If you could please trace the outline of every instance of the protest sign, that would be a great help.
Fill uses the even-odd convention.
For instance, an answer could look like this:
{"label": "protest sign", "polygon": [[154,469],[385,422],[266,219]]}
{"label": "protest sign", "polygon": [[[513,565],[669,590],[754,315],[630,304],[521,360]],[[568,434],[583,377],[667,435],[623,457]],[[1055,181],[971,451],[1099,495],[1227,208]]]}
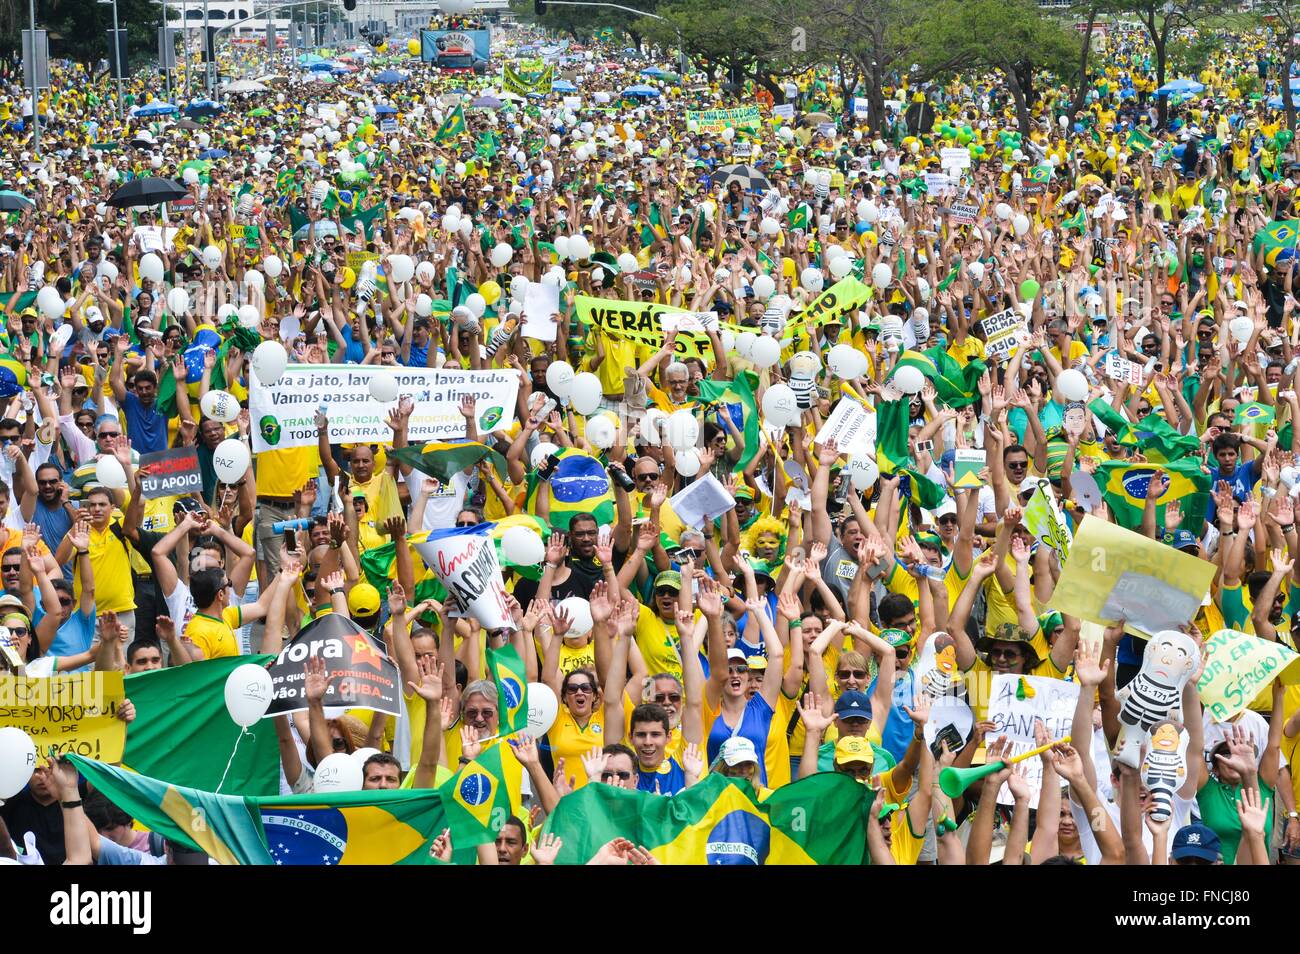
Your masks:
{"label": "protest sign", "polygon": [[976,221],[979,211],[979,206],[975,204],[965,204],[953,203],[944,210],[945,214],[956,224],[972,224]]}
{"label": "protest sign", "polygon": [[1258,694],[1264,692],[1273,680],[1280,677],[1284,685],[1300,684],[1300,655],[1281,644],[1230,629],[1223,629],[1214,633],[1205,643],[1205,668],[1198,682],[1198,690],[1203,708],[1215,722],[1225,722],[1248,707]]}
{"label": "protest sign", "polygon": [[870,103],[868,99],[863,97],[854,97],[853,102],[853,107],[854,117],[864,119],[869,118],[870,107]]}
{"label": "protest sign", "polygon": [[1103,373],[1118,383],[1138,385],[1142,385],[1145,377],[1144,368],[1136,363],[1124,358],[1116,352],[1108,352],[1105,357],[1103,368]]}
{"label": "protest sign", "polygon": [[787,103],[773,106],[773,115],[787,120],[793,120],[795,113],[795,106],[791,103]]}
{"label": "protest sign", "polygon": [[949,193],[951,185],[951,179],[946,173],[926,173],[924,176],[927,194],[933,196],[943,196]]}
{"label": "protest sign", "polygon": [[[1036,748],[1035,723],[1041,719],[1049,738],[1060,739],[1071,733],[1074,710],[1078,700],[1079,684],[1048,677],[1023,676],[1015,674],[999,673],[992,676],[987,718],[995,726],[988,738],[1006,737],[1013,747],[1009,755],[1014,756]],[[1036,809],[1042,785],[1042,764],[1038,758],[1029,758],[1019,764],[1031,791],[1029,807]],[[998,795],[998,804],[1014,804],[1008,785],[1003,784]]]}
{"label": "protest sign", "polygon": [[940,150],[941,166],[945,168],[964,169],[971,168],[971,157],[968,149],[960,147],[947,147]]}
{"label": "protest sign", "polygon": [[986,465],[986,454],[985,450],[969,449],[955,449],[954,454],[954,475],[953,486],[959,488],[964,487],[977,488],[983,486],[983,482],[979,476],[980,472]]}
{"label": "protest sign", "polygon": [[1009,359],[1017,349],[1020,332],[1025,329],[1024,316],[1016,308],[1009,308],[981,320],[986,339],[985,350],[987,358],[991,359],[995,357],[1004,361]]}
{"label": "protest sign", "polygon": [[823,444],[833,438],[841,454],[853,456],[874,454],[875,448],[875,415],[868,412],[860,402],[848,397],[841,397],[814,438],[816,443]]}
{"label": "protest sign", "polygon": [[279,654],[268,670],[273,685],[273,698],[265,718],[308,709],[305,691],[306,664],[310,658],[324,660],[328,685],[323,701],[325,707],[362,708],[399,717],[401,690],[397,668],[385,653],[381,643],[345,615],[329,612],[310,622]]}
{"label": "protest sign", "polygon": [[718,132],[727,127],[758,129],[761,123],[760,108],[756,105],[729,108],[700,110],[686,110],[687,123],[695,122],[701,132]]}
{"label": "protest sign", "polygon": [[482,434],[512,426],[519,383],[518,371],[510,369],[461,370],[367,365],[290,365],[273,386],[262,385],[256,374],[252,374],[249,404],[254,453],[315,445],[318,439],[314,418],[317,408],[324,408],[329,417],[330,440],[341,444],[388,441],[393,433],[385,421],[392,406],[373,399],[369,385],[373,377],[383,375],[396,377],[400,393],[411,398],[415,405],[408,428],[411,443],[464,438],[465,420],[458,408],[463,394],[474,398],[477,428]]}
{"label": "protest sign", "polygon": [[723,485],[711,473],[704,476],[687,485],[669,500],[670,507],[684,525],[698,529],[735,507],[735,500]]}
{"label": "protest sign", "polygon": [[563,101],[566,109],[576,110],[581,108],[582,101],[580,96],[564,96]]}
{"label": "protest sign", "polygon": [[202,480],[196,448],[182,447],[141,455],[139,471],[141,491],[147,500],[203,492]]}
{"label": "protest sign", "polygon": [[122,672],[93,672],[39,677],[0,675],[0,727],[15,726],[29,735],[36,747],[38,762],[43,764],[51,751],[60,756],[72,753],[107,762],[121,761],[126,735],[126,723],[117,715],[125,697]]}
{"label": "protest sign", "polygon": [[552,319],[559,311],[559,286],[542,282],[529,282],[525,290],[523,305],[524,309],[522,333],[524,337],[545,342],[552,342],[556,340],[558,324]]}
{"label": "protest sign", "polygon": [[[703,323],[713,319],[700,319],[701,315],[717,314],[709,312],[694,312],[678,307],[645,302],[610,300],[579,295],[575,297],[575,307],[582,322],[595,324],[612,337],[638,342],[653,348],[663,347],[665,339],[664,315],[670,314],[677,316],[668,323],[678,322],[678,331],[674,345],[675,355],[680,358],[713,356],[711,341],[703,331],[679,327],[683,316],[688,316],[686,323],[703,327]],[[738,326],[719,323],[716,327],[727,329],[736,334],[746,330]]]}
{"label": "protest sign", "polygon": [[1032,495],[1024,510],[1024,519],[1027,527],[1034,536],[1036,541],[1055,550],[1063,562],[1068,557],[1072,536],[1064,516],[1060,509],[1050,482],[1046,479],[1039,479]]}
{"label": "protest sign", "polygon": [[1077,528],[1069,556],[1048,606],[1063,613],[1108,626],[1120,618],[1126,619],[1126,631],[1144,638],[1160,630],[1177,629],[1193,620],[1209,588],[1216,569],[1214,565],[1088,514]]}
{"label": "protest sign", "polygon": [[849,276],[837,282],[811,302],[798,315],[793,316],[792,323],[796,322],[812,326],[818,326],[833,320],[846,324],[852,324],[851,319],[871,298],[871,289],[856,278]]}
{"label": "protest sign", "polygon": [[461,608],[479,622],[481,626],[490,631],[513,627],[513,620],[506,599],[506,593],[494,543],[488,535],[486,525],[474,527],[459,527],[431,532],[424,542],[415,543],[416,549],[450,594],[456,598]]}

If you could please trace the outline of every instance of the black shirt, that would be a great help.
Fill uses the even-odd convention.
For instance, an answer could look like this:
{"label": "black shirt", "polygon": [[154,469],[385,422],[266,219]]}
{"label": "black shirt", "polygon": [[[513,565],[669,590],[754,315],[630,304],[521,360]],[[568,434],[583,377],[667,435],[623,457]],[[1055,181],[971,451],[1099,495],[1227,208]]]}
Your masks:
{"label": "black shirt", "polygon": [[58,800],[46,805],[41,805],[32,797],[29,787],[4,803],[0,808],[0,815],[4,820],[16,849],[22,850],[24,833],[31,832],[35,835],[37,847],[46,865],[62,865],[66,859],[62,810]]}
{"label": "black shirt", "polygon": [[[603,567],[594,560],[584,560],[571,557],[565,562],[571,572],[563,582],[551,586],[552,599],[559,600],[574,596],[589,599],[596,583],[603,579],[604,573]],[[539,583],[526,579],[520,579],[516,584],[513,594],[525,612],[537,593]]]}

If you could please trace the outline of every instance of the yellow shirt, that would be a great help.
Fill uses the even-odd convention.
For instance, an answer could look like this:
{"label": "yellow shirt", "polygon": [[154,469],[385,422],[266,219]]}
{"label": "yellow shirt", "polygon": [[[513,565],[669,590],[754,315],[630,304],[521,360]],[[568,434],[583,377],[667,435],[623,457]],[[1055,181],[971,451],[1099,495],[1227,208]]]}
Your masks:
{"label": "yellow shirt", "polygon": [[564,774],[573,780],[575,790],[589,781],[582,763],[582,755],[601,748],[604,744],[604,718],[593,712],[585,726],[580,724],[565,705],[561,705],[555,722],[547,734],[554,763],[558,769],[559,760],[564,759]]}
{"label": "yellow shirt", "polygon": [[[98,531],[91,525],[89,532],[89,553],[92,569],[96,609],[97,613],[131,611],[135,609],[131,564],[128,554],[131,545],[125,538],[116,535],[121,532],[122,514],[114,510],[114,515],[102,531]],[[74,578],[74,595],[79,601],[82,587],[79,560]]]}
{"label": "yellow shirt", "polygon": [[312,446],[263,452],[257,455],[257,487],[259,495],[284,498],[294,496],[308,480],[316,477],[321,464],[317,445]]}
{"label": "yellow shirt", "polygon": [[242,626],[242,612],[240,606],[228,606],[223,610],[220,618],[212,617],[198,612],[186,627],[183,635],[190,639],[204,654],[205,659],[239,655],[239,647],[233,631]]}
{"label": "yellow shirt", "polygon": [[675,624],[661,619],[656,611],[643,604],[640,605],[634,637],[650,675],[667,672],[682,680],[683,673],[680,652],[680,643]]}

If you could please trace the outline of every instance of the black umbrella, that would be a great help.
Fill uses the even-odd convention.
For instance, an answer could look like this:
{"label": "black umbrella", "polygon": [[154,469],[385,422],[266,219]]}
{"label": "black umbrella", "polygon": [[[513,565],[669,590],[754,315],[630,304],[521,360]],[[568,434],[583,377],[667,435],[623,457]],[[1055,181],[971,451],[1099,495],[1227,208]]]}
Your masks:
{"label": "black umbrella", "polygon": [[772,188],[770,183],[762,173],[745,164],[721,165],[715,170],[714,177],[715,182],[720,180],[723,188],[728,188],[731,182],[735,181],[740,183],[744,192],[755,194],[763,194]]}
{"label": "black umbrella", "polygon": [[935,121],[935,110],[929,102],[920,102],[909,105],[904,114],[905,122],[909,133],[914,136],[931,132]]}
{"label": "black umbrella", "polygon": [[184,186],[174,180],[155,177],[147,177],[132,180],[121,186],[106,203],[119,208],[159,205],[163,203],[184,198],[189,194]]}

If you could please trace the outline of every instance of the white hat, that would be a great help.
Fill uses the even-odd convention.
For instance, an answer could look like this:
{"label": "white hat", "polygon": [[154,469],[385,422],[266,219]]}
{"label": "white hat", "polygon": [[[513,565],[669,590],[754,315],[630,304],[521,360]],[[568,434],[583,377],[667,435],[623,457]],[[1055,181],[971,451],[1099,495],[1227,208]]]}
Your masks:
{"label": "white hat", "polygon": [[734,736],[725,740],[720,747],[718,756],[714,763],[723,762],[732,767],[748,762],[759,765],[759,759],[754,744],[750,739],[740,736]]}

